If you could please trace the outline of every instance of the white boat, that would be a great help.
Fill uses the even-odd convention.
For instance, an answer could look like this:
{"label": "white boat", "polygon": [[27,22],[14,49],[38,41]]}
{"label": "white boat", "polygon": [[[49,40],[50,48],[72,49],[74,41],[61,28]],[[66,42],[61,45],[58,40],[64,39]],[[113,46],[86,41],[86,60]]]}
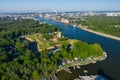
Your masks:
{"label": "white boat", "polygon": [[80,69],[80,66],[75,66],[79,69]]}
{"label": "white boat", "polygon": [[73,66],[73,69],[75,69],[75,66]]}
{"label": "white boat", "polygon": [[76,27],[76,25],[73,25],[73,27]]}

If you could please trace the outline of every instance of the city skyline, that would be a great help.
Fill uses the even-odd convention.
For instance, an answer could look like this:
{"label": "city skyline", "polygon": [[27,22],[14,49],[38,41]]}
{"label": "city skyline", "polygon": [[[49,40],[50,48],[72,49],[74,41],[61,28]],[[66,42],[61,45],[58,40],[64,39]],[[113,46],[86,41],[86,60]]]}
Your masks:
{"label": "city skyline", "polygon": [[74,11],[111,11],[115,10],[113,11],[119,11],[120,9],[120,5],[119,7],[120,1],[116,0],[98,0],[100,1],[96,0],[97,1],[91,0],[85,0],[87,1],[79,0],[71,0],[67,1],[67,0],[66,1],[62,0],[43,0],[45,1],[39,0],[34,0],[36,1],[30,0],[19,0],[21,1],[15,0],[3,0],[5,1],[1,1],[0,4],[0,12],[25,12],[38,11],[36,12],[41,11],[53,11],[51,10],[55,11],[53,10],[62,11],[71,11],[69,10]]}

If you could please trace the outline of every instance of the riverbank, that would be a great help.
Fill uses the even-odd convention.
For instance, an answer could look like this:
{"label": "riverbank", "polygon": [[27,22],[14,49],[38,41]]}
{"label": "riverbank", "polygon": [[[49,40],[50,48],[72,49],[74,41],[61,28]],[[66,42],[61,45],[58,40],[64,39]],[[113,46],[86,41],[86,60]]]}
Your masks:
{"label": "riverbank", "polygon": [[[95,58],[90,57],[84,60],[85,61],[81,60],[77,61],[79,60],[77,60],[73,62],[69,63],[67,63],[58,69],[57,70],[56,72],[58,72],[62,70],[65,70],[65,72],[67,68],[68,69],[70,67],[76,66],[80,66],[87,65],[92,63],[96,63],[96,62],[105,60],[107,57],[107,53],[105,52],[103,52],[103,55]],[[69,72],[69,71],[68,70],[68,72]]]}
{"label": "riverbank", "polygon": [[108,34],[106,34],[99,32],[88,29],[80,26],[78,26],[79,28],[88,32],[102,36],[113,39],[119,41],[120,41],[120,37],[113,36]]}

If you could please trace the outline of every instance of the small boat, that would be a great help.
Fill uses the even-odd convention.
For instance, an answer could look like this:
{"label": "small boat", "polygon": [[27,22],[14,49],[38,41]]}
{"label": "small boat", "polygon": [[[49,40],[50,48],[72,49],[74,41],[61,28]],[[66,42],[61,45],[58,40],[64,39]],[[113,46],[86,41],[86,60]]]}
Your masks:
{"label": "small boat", "polygon": [[80,69],[80,66],[75,66],[79,69]]}
{"label": "small boat", "polygon": [[74,65],[73,68],[74,69],[76,69]]}
{"label": "small boat", "polygon": [[96,63],[98,61],[95,60],[91,63]]}
{"label": "small boat", "polygon": [[76,25],[73,25],[73,27],[76,27]]}
{"label": "small boat", "polygon": [[84,73],[88,73],[88,70],[84,70]]}

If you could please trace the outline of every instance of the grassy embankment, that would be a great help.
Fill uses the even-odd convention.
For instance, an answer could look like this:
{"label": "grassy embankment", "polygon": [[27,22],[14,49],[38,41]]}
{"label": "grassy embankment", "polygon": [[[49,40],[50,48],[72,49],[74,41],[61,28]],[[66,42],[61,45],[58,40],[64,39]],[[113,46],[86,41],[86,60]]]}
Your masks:
{"label": "grassy embankment", "polygon": [[32,42],[36,41],[38,43],[37,46],[38,50],[40,51],[46,49],[51,49],[55,47],[53,46],[58,46],[58,48],[61,44],[66,42],[67,43],[73,44],[76,40],[71,40],[71,39],[60,41],[59,40],[55,42],[51,39],[50,40],[46,40],[43,36],[43,35],[39,33],[35,33],[37,34],[34,34],[22,36],[23,37],[28,40]]}

